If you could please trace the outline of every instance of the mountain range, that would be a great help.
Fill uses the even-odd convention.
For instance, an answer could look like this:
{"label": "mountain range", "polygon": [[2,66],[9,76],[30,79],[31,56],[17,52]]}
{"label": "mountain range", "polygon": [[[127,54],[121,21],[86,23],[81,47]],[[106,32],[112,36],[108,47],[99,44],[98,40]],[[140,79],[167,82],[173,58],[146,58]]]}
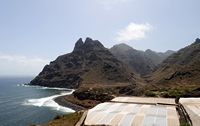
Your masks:
{"label": "mountain range", "polygon": [[182,86],[199,86],[200,82],[200,39],[196,39],[195,42],[188,46],[179,50],[179,51],[170,56],[161,63],[157,70],[153,73],[152,72],[151,78],[154,84],[155,83],[161,85],[170,85],[177,86],[175,85]]}
{"label": "mountain range", "polygon": [[134,49],[131,47],[123,43],[114,46],[110,49],[111,53],[118,59],[130,67],[132,71],[133,71],[141,75],[146,75],[154,71],[157,66],[164,60],[169,56],[175,52],[170,50],[169,50],[164,53],[158,52],[153,51],[149,49],[145,51],[142,51]]}
{"label": "mountain range", "polygon": [[86,85],[97,84],[104,84],[106,85],[118,83],[131,83],[131,84],[135,83],[139,80],[139,76],[130,71],[127,66],[120,61],[114,56],[113,56],[111,52],[102,45],[99,41],[88,38],[87,38],[84,43],[81,38],[76,42],[74,49],[71,53],[60,56],[54,61],[50,63],[51,64],[45,66],[41,73],[34,79],[29,83],[32,85],[36,85],[52,87],[78,88],[82,84]]}
{"label": "mountain range", "polygon": [[[124,94],[139,95],[135,92],[140,92],[140,96],[145,94],[146,90],[153,90],[161,88],[172,87],[178,89],[184,87],[190,87],[192,91],[194,89],[199,88],[200,82],[200,39],[196,39],[195,42],[188,46],[177,51],[177,52],[170,50],[163,53],[153,51],[149,49],[145,51],[137,50],[125,44],[121,44],[115,45],[109,49],[105,48],[98,40],[93,40],[87,37],[84,43],[81,38],[76,42],[73,52],[60,56],[54,61],[44,67],[44,69],[29,83],[32,85],[37,85],[51,87],[55,87],[76,88],[77,90],[82,89],[88,89],[92,90],[96,88],[100,88],[104,89],[106,87],[111,90],[117,94]],[[113,89],[109,87],[116,87]]]}

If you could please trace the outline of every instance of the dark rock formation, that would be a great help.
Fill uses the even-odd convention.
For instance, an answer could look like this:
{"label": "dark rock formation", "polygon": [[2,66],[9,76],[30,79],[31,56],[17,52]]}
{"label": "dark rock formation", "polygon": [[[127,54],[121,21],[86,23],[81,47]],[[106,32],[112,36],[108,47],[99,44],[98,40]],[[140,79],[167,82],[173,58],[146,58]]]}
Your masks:
{"label": "dark rock formation", "polygon": [[41,73],[30,82],[31,85],[37,85],[51,87],[60,87],[73,88],[77,88],[82,84],[103,84],[126,83],[135,83],[136,78],[137,78],[135,74],[130,72],[126,67],[126,65],[125,65],[113,56],[99,41],[90,39],[91,38],[87,38],[84,43],[81,38],[76,43],[73,52],[58,57],[56,60],[45,66]]}

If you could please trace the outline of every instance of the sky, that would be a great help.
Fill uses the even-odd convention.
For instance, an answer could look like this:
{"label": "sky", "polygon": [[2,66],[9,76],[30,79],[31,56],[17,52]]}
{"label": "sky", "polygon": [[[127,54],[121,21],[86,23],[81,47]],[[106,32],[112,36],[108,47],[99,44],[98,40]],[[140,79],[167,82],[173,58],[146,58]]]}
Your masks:
{"label": "sky", "polygon": [[46,64],[55,59],[57,56],[71,52],[73,50],[75,42],[80,38],[90,37],[101,41],[105,47],[109,48],[116,44],[125,43],[136,49],[141,50],[151,49],[158,52],[164,52],[167,50],[178,50],[192,43],[200,34],[200,7],[199,9],[200,1],[198,0],[0,0],[0,76],[34,76],[38,74]]}

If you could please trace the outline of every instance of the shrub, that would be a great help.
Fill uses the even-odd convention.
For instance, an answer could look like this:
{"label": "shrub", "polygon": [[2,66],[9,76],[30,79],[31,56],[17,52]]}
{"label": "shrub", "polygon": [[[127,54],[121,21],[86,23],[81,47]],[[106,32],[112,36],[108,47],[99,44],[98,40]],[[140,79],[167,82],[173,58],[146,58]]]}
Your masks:
{"label": "shrub", "polygon": [[156,97],[157,95],[157,93],[153,91],[147,91],[146,90],[145,95],[151,97]]}

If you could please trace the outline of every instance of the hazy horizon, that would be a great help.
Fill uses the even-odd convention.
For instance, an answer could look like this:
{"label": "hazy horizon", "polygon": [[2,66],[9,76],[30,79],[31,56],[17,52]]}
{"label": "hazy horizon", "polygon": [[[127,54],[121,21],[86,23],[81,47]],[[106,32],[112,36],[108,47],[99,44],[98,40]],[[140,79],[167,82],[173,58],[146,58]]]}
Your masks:
{"label": "hazy horizon", "polygon": [[143,50],[150,49],[157,52],[164,52],[168,50],[174,50],[176,51],[192,43],[200,34],[200,24],[199,26],[200,18],[198,15],[200,1],[196,0],[188,1],[183,1],[179,0],[175,1],[171,0],[165,1],[151,0],[153,1],[143,0],[87,0],[83,1],[79,0],[62,0],[58,1],[48,0],[41,0],[29,1],[23,0],[17,1],[11,0],[9,1],[0,1],[0,18],[1,16],[0,25],[1,29],[0,30],[0,76],[34,76],[38,74],[46,64],[55,59],[57,56],[71,52],[73,50],[75,42],[80,38],[84,39],[87,37],[101,41],[106,48],[109,48],[116,44],[125,43],[138,50]]}

